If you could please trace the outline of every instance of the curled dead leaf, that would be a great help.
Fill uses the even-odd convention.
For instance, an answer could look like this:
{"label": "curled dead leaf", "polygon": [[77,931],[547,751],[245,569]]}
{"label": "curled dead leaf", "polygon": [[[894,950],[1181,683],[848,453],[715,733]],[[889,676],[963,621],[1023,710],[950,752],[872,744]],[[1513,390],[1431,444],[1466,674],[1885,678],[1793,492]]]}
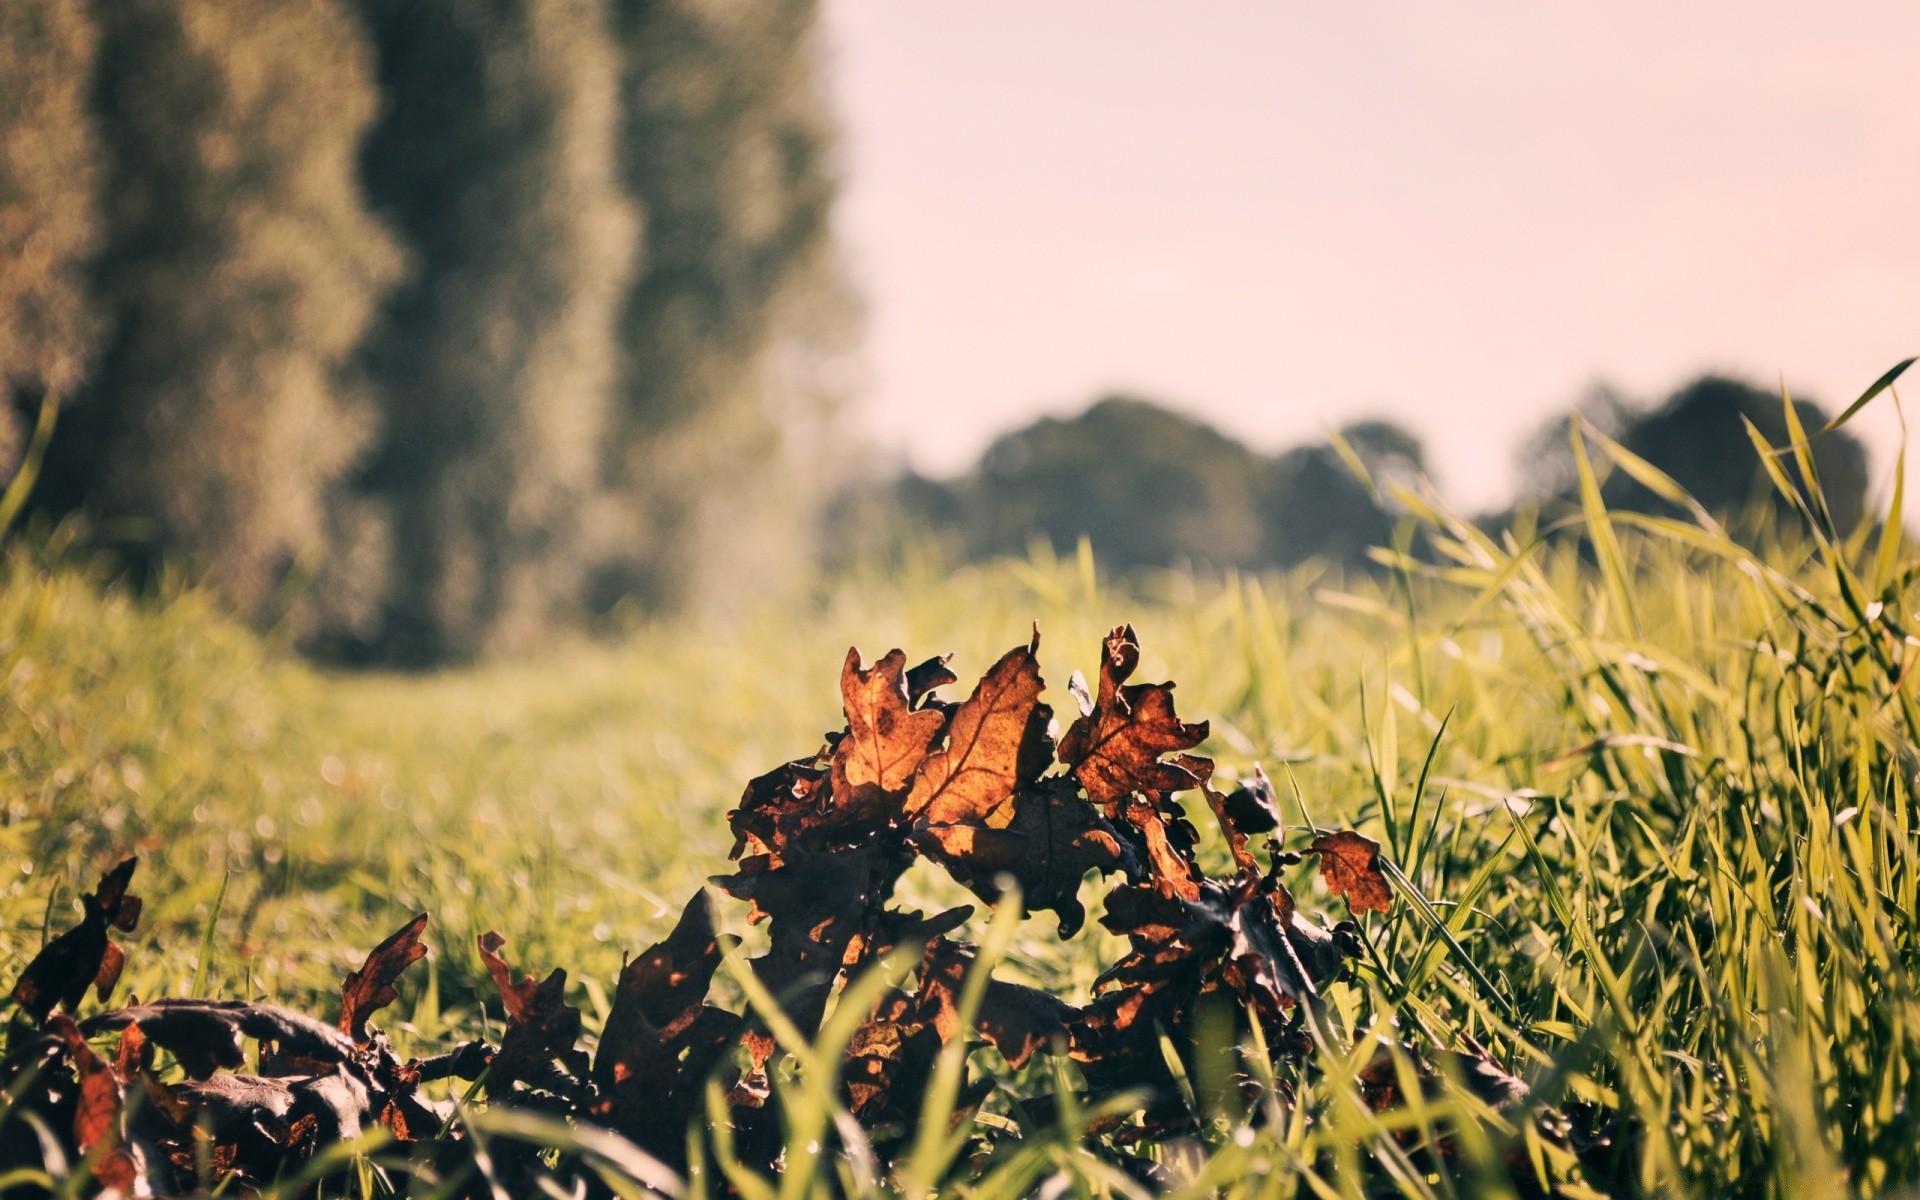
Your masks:
{"label": "curled dead leaf", "polygon": [[370,951],[360,967],[348,975],[342,984],[342,1005],[339,1028],[359,1043],[367,1041],[366,1020],[372,1014],[397,999],[396,980],[408,966],[426,956],[427,948],[419,940],[430,918],[422,912]]}
{"label": "curled dead leaf", "polygon": [[1351,909],[1357,912],[1372,910],[1385,914],[1390,910],[1391,894],[1387,881],[1380,868],[1380,847],[1378,843],[1356,832],[1343,830],[1320,835],[1310,846],[1311,851],[1320,855],[1321,870],[1330,890],[1336,895],[1345,897]]}
{"label": "curled dead leaf", "polygon": [[26,968],[12,990],[13,1000],[37,1021],[44,1021],[56,1006],[73,1011],[91,986],[104,1001],[116,986],[125,962],[124,952],[109,938],[110,929],[131,932],[136,928],[142,907],[141,899],[127,891],[139,858],[130,856],[104,875],[95,891],[83,897],[82,922],[47,943]]}
{"label": "curled dead leaf", "polygon": [[1129,796],[1137,792],[1155,798],[1197,786],[1199,779],[1184,765],[1163,761],[1163,755],[1191,750],[1208,736],[1208,723],[1189,724],[1179,720],[1175,711],[1172,684],[1126,684],[1139,663],[1140,645],[1131,626],[1119,626],[1104,639],[1098,692],[1084,715],[1073,723],[1060,741],[1059,754],[1094,802],[1108,807],[1110,814]]}

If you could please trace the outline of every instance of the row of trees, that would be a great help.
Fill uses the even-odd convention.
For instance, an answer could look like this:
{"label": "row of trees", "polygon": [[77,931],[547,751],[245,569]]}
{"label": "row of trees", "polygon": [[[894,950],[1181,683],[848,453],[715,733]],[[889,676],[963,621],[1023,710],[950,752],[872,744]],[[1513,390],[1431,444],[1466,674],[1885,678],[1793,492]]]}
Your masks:
{"label": "row of trees", "polygon": [[847,313],[827,240],[832,146],[814,71],[815,0],[7,0],[0,8],[0,384],[0,473],[47,391],[66,401],[35,503],[51,516],[77,513],[135,564],[188,562],[256,620],[293,620],[310,646],[341,657],[425,665],[524,644],[559,613],[619,604],[673,605],[805,551],[806,515],[819,492],[806,439],[824,426]]}
{"label": "row of trees", "polygon": [[[1105,564],[1121,571],[1183,564],[1203,569],[1259,569],[1293,566],[1312,558],[1342,563],[1360,563],[1367,547],[1389,542],[1395,518],[1331,444],[1302,445],[1270,458],[1203,422],[1141,398],[1109,395],[1073,418],[1046,418],[995,440],[974,469],[953,480],[935,480],[911,473],[879,492],[845,497],[835,513],[840,532],[831,541],[860,554],[916,531],[932,530],[952,552],[968,559],[1027,553],[1036,538],[1066,552],[1084,535]],[[1344,441],[1374,479],[1411,482],[1426,469],[1419,438],[1388,421],[1364,421],[1340,430]]]}
{"label": "row of trees", "polygon": [[[1178,565],[1217,569],[1287,568],[1313,559],[1350,568],[1368,567],[1367,548],[1391,544],[1397,519],[1387,483],[1412,484],[1427,468],[1418,436],[1387,421],[1364,421],[1340,430],[1340,440],[1372,481],[1371,487],[1332,443],[1299,446],[1269,458],[1202,422],[1141,399],[1109,396],[1071,419],[1046,418],[995,441],[975,469],[951,481],[908,475],[883,495],[856,500],[842,508],[843,543],[871,545],[892,536],[881,513],[907,513],[910,527],[935,529],[961,555],[978,558],[1024,553],[1036,537],[1065,552],[1085,535],[1106,565],[1121,570]],[[1772,486],[1745,429],[1749,421],[1776,446],[1790,442],[1780,396],[1732,379],[1707,375],[1654,405],[1639,405],[1603,390],[1579,405],[1579,414],[1666,473],[1745,538],[1758,539],[1797,517]],[[1567,415],[1549,421],[1522,451],[1523,496],[1515,509],[1483,518],[1489,526],[1508,527],[1524,505],[1551,523],[1578,510]],[[1815,466],[1837,525],[1850,530],[1866,517],[1867,461],[1863,446],[1843,429],[1813,442]],[[1622,471],[1606,477],[1601,495],[1612,508],[1683,515]],[[1828,418],[1817,403],[1796,401],[1802,426],[1817,430]]]}

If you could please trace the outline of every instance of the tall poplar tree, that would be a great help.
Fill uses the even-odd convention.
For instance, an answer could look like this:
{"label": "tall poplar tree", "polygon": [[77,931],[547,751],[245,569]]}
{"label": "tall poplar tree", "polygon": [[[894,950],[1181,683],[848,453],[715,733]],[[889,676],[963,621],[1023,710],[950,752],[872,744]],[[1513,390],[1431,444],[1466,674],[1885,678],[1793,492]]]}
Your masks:
{"label": "tall poplar tree", "polygon": [[104,162],[101,253],[94,281],[95,302],[106,328],[98,368],[57,435],[51,488],[90,509],[101,528],[141,557],[179,561],[220,588],[241,611],[262,618],[273,610],[283,582],[327,554],[330,491],[363,442],[369,422],[343,373],[397,261],[392,245],[361,205],[354,176],[356,146],[375,108],[370,56],[358,27],[334,0],[114,0],[93,6],[101,29],[95,110]]}
{"label": "tall poplar tree", "polygon": [[391,585],[383,627],[356,648],[391,661],[425,664],[520,647],[578,601],[615,365],[614,324],[631,275],[636,217],[615,175],[619,65],[601,0],[365,0],[387,104],[363,156],[369,194],[412,249],[414,275],[390,306],[369,358],[382,400],[386,433],[360,487],[391,508],[394,529]]}
{"label": "tall poplar tree", "polygon": [[629,524],[602,564],[598,602],[629,595],[656,606],[764,590],[772,576],[808,557],[821,451],[851,313],[828,241],[834,186],[831,131],[818,78],[815,0],[614,0],[615,26],[624,54],[623,178],[646,215],[642,272],[622,312],[620,401],[606,465],[612,490],[627,499]]}
{"label": "tall poplar tree", "polygon": [[98,149],[86,108],[95,50],[95,32],[83,0],[9,0],[0,6],[0,487],[11,477],[23,449],[32,414],[47,391],[68,394],[80,378],[90,342],[91,323],[86,306],[85,268],[96,237],[95,195]]}

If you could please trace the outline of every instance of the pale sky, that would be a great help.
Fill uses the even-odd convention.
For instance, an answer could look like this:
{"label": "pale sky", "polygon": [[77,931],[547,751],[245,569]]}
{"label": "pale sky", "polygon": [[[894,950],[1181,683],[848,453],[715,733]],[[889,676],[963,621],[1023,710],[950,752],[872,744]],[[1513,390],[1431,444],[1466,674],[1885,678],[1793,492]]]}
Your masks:
{"label": "pale sky", "polygon": [[[1283,3],[1258,0],[826,0],[828,59],[843,135],[842,241],[867,314],[865,423],[872,439],[927,472],[959,471],[999,432],[1118,388],[1161,399],[1272,451],[1359,416],[1388,415],[1424,436],[1443,491],[1468,508],[1503,502],[1512,484],[1514,443],[1599,378],[1651,399],[1710,367],[1789,387],[1837,408],[1920,342],[1920,4],[1650,3]],[[1883,482],[1896,441],[1891,408],[1860,424]],[[1920,402],[1920,368],[1904,391]]]}

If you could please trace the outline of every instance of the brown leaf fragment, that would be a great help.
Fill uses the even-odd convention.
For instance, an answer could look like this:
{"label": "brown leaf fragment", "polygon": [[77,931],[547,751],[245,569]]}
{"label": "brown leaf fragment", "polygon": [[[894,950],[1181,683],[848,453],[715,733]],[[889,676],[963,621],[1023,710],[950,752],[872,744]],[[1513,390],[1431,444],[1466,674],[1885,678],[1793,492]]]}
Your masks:
{"label": "brown leaf fragment", "polygon": [[1356,912],[1371,910],[1385,914],[1390,910],[1391,896],[1387,881],[1380,868],[1380,848],[1378,843],[1354,831],[1343,830],[1320,835],[1308,849],[1320,855],[1322,874],[1330,890],[1336,895],[1345,897],[1350,908]]}
{"label": "brown leaf fragment", "polygon": [[[194,1126],[192,1136],[193,1145],[180,1147],[169,1154],[169,1160],[182,1178],[198,1179],[207,1184],[222,1183],[239,1173],[239,1151],[235,1145],[215,1143],[204,1130]],[[201,1162],[204,1154],[205,1172],[202,1177]]]}
{"label": "brown leaf fragment", "polygon": [[[1408,1107],[1410,1087],[1422,1099],[1442,1096],[1456,1087],[1463,1088],[1495,1111],[1507,1113],[1525,1104],[1532,1096],[1527,1084],[1498,1065],[1477,1042],[1467,1037],[1465,1051],[1439,1050],[1430,1059],[1412,1044],[1381,1045],[1355,1079],[1362,1099],[1375,1113],[1388,1113]],[[1440,1124],[1428,1146],[1448,1163],[1457,1163],[1461,1157],[1456,1130],[1451,1121]],[[1551,1111],[1539,1114],[1541,1132],[1556,1142]],[[1413,1131],[1405,1130],[1395,1136],[1405,1145],[1414,1145]],[[1513,1164],[1525,1170],[1525,1161]]]}
{"label": "brown leaf fragment", "polygon": [[621,973],[601,1043],[602,1054],[619,1045],[628,1023],[642,1023],[656,1030],[666,1029],[704,1000],[722,956],[712,921],[711,905],[705,892],[696,892],[668,937],[626,963]]}
{"label": "brown leaf fragment", "polygon": [[893,1118],[905,1119],[900,1099],[924,1090],[943,1041],[921,1013],[915,996],[895,990],[882,997],[871,1016],[858,1028],[850,1042],[842,1075],[848,1094],[850,1112],[870,1131]]}
{"label": "brown leaf fragment", "polygon": [[369,1016],[390,1004],[398,997],[395,982],[408,966],[427,955],[427,947],[419,941],[430,917],[422,912],[382,942],[370,952],[360,967],[348,975],[342,984],[342,1004],[339,1028],[359,1043],[367,1042],[366,1022]]}
{"label": "brown leaf fragment", "polygon": [[498,953],[506,944],[505,936],[495,931],[488,931],[478,937],[477,946],[484,966],[494,983],[510,1021],[522,1021],[535,1010],[539,1000],[539,984],[530,973],[517,983],[514,979],[511,967]]}
{"label": "brown leaf fragment", "polygon": [[1070,1022],[1078,1014],[1075,1008],[1049,993],[1035,988],[1000,980],[992,980],[988,984],[977,1020],[980,1035],[997,1048],[1013,1069],[1022,1068],[1036,1051],[1067,1043]]}
{"label": "brown leaf fragment", "polygon": [[172,1053],[191,1077],[202,1081],[221,1069],[231,1070],[244,1064],[244,1038],[273,1043],[281,1055],[325,1065],[347,1062],[355,1050],[352,1041],[331,1026],[277,1006],[236,1001],[165,999],[119,1009],[90,1018],[81,1027],[89,1034],[139,1025],[144,1039]]}
{"label": "brown leaf fragment", "polygon": [[1118,805],[1135,792],[1155,798],[1197,786],[1198,778],[1186,766],[1162,761],[1162,755],[1190,750],[1207,737],[1208,723],[1187,724],[1179,720],[1175,711],[1171,683],[1127,685],[1126,681],[1137,667],[1141,650],[1131,625],[1111,630],[1104,642],[1098,693],[1087,712],[1072,724],[1059,743],[1059,760],[1068,765],[1094,802],[1106,806],[1110,815],[1119,815]]}
{"label": "brown leaf fragment", "polygon": [[126,961],[125,953],[118,944],[109,939],[106,943],[99,968],[93,981],[97,996],[102,1001],[108,1000],[123,973]]}
{"label": "brown leaf fragment", "polygon": [[80,923],[49,942],[29,964],[13,988],[12,999],[36,1021],[44,1021],[57,1005],[73,1012],[89,988],[96,986],[103,1001],[112,992],[124,965],[124,953],[109,939],[109,929],[131,932],[137,925],[142,905],[140,899],[126,891],[139,860],[135,857],[124,860],[103,877],[95,892],[83,897],[84,914]]}
{"label": "brown leaf fragment", "polygon": [[1277,1013],[1296,1004],[1319,1005],[1319,988],[1333,973],[1322,968],[1317,955],[1308,954],[1317,960],[1311,967],[1299,951],[1322,935],[1320,930],[1302,926],[1291,895],[1276,879],[1269,889],[1263,889],[1234,909],[1229,920],[1231,939],[1229,955],[1237,971],[1231,982],[1242,996],[1255,1002],[1266,1012]]}
{"label": "brown leaf fragment", "polygon": [[1225,797],[1225,816],[1235,829],[1245,835],[1274,832],[1282,828],[1277,797],[1271,782],[1262,768],[1256,764],[1252,776]]}
{"label": "brown leaf fragment", "polygon": [[1139,833],[1145,844],[1147,859],[1156,884],[1170,895],[1189,900],[1198,899],[1200,884],[1197,869],[1188,854],[1175,847],[1169,835],[1169,826],[1150,801],[1131,796],[1124,801],[1121,814]]}
{"label": "brown leaf fragment", "polygon": [[125,1083],[131,1083],[150,1066],[151,1052],[137,1023],[130,1023],[123,1030],[116,1050],[115,1065],[116,1074]]}
{"label": "brown leaf fragment", "polygon": [[[1117,888],[1108,894],[1103,924],[1127,936],[1133,951],[1097,979],[1094,998],[1071,1022],[1072,1054],[1097,1094],[1140,1087],[1154,1096],[1148,1111],[1148,1125],[1167,1129],[1189,1118],[1159,1047],[1159,1031],[1190,1030],[1199,1005],[1212,997],[1223,1000],[1243,1033],[1249,1020],[1259,1020],[1269,1045],[1280,1049],[1299,1039],[1288,1036],[1287,1013],[1299,1004],[1317,1004],[1319,989],[1341,970],[1348,952],[1335,935],[1300,917],[1277,875],[1228,882],[1201,881],[1198,900],[1182,900],[1148,884]],[[1191,1044],[1175,1040],[1183,1055],[1195,1052]]]}
{"label": "brown leaf fragment", "polygon": [[[1014,1069],[1024,1066],[1036,1050],[1067,1041],[1068,1023],[1077,1010],[1048,993],[1027,986],[989,978],[972,1031],[1000,1051]],[[969,1033],[960,1025],[960,995],[968,975],[976,969],[977,949],[969,944],[943,938],[931,944],[923,961],[917,998],[919,1011],[945,1042]]]}
{"label": "brown leaf fragment", "polygon": [[832,814],[825,806],[831,790],[827,783],[831,770],[813,759],[791,761],[749,782],[738,806],[727,815],[737,839],[729,858],[765,857],[770,865],[779,866],[790,845],[825,850],[835,825]]}
{"label": "brown leaf fragment", "polygon": [[890,890],[898,869],[876,845],[838,853],[818,854],[795,849],[781,866],[713,879],[716,885],[753,905],[753,920],[771,917],[769,952],[751,963],[757,975],[779,997],[788,1016],[809,1036],[818,1028],[833,983],[843,967],[850,944],[880,912],[880,897]]}
{"label": "brown leaf fragment", "polygon": [[1226,837],[1238,870],[1247,876],[1257,872],[1259,866],[1246,846],[1252,835],[1274,832],[1280,828],[1277,804],[1272,787],[1263,770],[1256,766],[1253,778],[1231,791],[1224,793],[1215,789],[1209,781],[1202,784],[1203,793]]}
{"label": "brown leaf fragment", "polygon": [[1006,809],[1018,787],[1036,780],[1051,758],[1047,730],[1052,710],[1038,699],[1045,688],[1037,662],[1038,631],[1027,646],[1010,649],[988,672],[951,717],[946,746],[922,761],[905,805],[905,812],[929,825],[970,821],[1000,828],[1008,824],[1013,814]]}
{"label": "brown leaf fragment", "polygon": [[922,851],[946,868],[954,878],[990,904],[998,901],[1002,874],[1016,880],[1029,911],[1053,910],[1058,916],[1060,937],[1073,937],[1086,918],[1077,894],[1087,870],[1139,872],[1131,848],[1067,778],[1047,779],[1016,793],[1011,802],[1011,819],[1004,828],[993,828],[978,821],[924,826],[916,840]]}
{"label": "brown leaf fragment", "polygon": [[557,1058],[572,1052],[581,1030],[581,1013],[565,1003],[566,970],[557,968],[539,982],[529,973],[516,983],[511,966],[497,953],[506,945],[503,935],[490,931],[479,936],[477,942],[482,961],[495,984],[508,1015],[508,1026],[495,1057],[488,1089],[504,1089],[509,1083],[538,1076]]}
{"label": "brown leaf fragment", "polygon": [[739,1017],[704,1002],[721,954],[706,893],[697,892],[668,937],[628,962],[622,970],[593,1066],[593,1077],[606,1101],[614,1129],[677,1169],[685,1169],[685,1129],[704,1097],[704,1083],[741,1026]]}
{"label": "brown leaf fragment", "polygon": [[932,709],[913,710],[905,674],[905,654],[896,648],[868,668],[861,668],[858,649],[851,649],[842,670],[841,691],[848,729],[835,746],[832,761],[832,786],[835,806],[881,817],[906,792],[931,745],[946,725],[945,714]]}
{"label": "brown leaf fragment", "polygon": [[248,1179],[265,1182],[322,1146],[353,1138],[379,1122],[373,1095],[364,1082],[342,1066],[312,1075],[277,1077],[222,1073],[204,1080],[184,1082],[171,1088],[173,1103],[181,1107],[177,1122],[188,1129],[204,1130],[210,1139],[213,1161],[218,1172],[236,1171]]}
{"label": "brown leaf fragment", "polygon": [[97,1148],[106,1148],[94,1164],[93,1175],[104,1186],[118,1189],[123,1196],[132,1196],[138,1172],[133,1156],[121,1145],[120,1122],[125,1093],[113,1068],[95,1053],[70,1016],[63,1014],[53,1018],[49,1028],[62,1039],[80,1082],[72,1124],[73,1143],[81,1155],[93,1154]]}
{"label": "brown leaf fragment", "polygon": [[929,659],[909,669],[906,674],[906,684],[910,703],[917,706],[934,690],[959,681],[957,676],[949,667],[951,654],[943,654]]}
{"label": "brown leaf fragment", "polygon": [[[909,1131],[943,1045],[970,1034],[959,1021],[960,993],[978,954],[973,946],[941,937],[931,941],[918,969],[913,993],[895,990],[882,997],[850,1043],[843,1071],[852,1113],[869,1129],[888,1128],[894,1136]],[[999,980],[989,980],[974,1030],[1017,1068],[1024,1065],[1035,1051],[1067,1040],[1072,1008],[1047,993]],[[961,1108],[978,1102],[980,1095],[963,1093]]]}
{"label": "brown leaf fragment", "polygon": [[972,905],[962,905],[927,917],[918,911],[887,909],[869,919],[864,929],[850,941],[843,963],[849,972],[857,974],[865,965],[903,945],[916,944],[924,946],[962,926],[975,910]]}

